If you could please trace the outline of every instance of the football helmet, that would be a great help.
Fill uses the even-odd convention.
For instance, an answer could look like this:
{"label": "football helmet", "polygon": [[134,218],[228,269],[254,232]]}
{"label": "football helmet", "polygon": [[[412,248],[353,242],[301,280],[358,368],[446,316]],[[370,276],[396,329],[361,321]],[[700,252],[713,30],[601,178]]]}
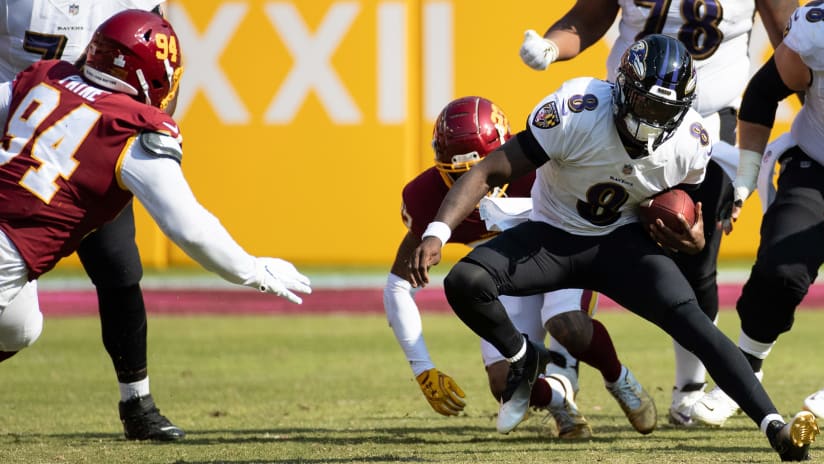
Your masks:
{"label": "football helmet", "polygon": [[180,43],[178,37],[169,23],[158,14],[146,11],[131,9],[115,14],[99,26],[95,32],[88,47],[83,71],[86,78],[95,84],[113,91],[125,93],[146,104],[164,109],[175,96],[182,72]]}
{"label": "football helmet", "polygon": [[696,73],[692,57],[680,41],[667,35],[653,34],[633,43],[623,54],[617,73],[613,93],[613,110],[618,131],[631,156],[636,157],[644,156],[669,138],[678,127],[696,96]]}
{"label": "football helmet", "polygon": [[476,96],[458,98],[447,104],[438,116],[434,127],[432,145],[435,155],[435,164],[446,184],[450,187],[456,179],[489,153],[508,140],[511,136],[508,120],[503,112],[492,101]]}

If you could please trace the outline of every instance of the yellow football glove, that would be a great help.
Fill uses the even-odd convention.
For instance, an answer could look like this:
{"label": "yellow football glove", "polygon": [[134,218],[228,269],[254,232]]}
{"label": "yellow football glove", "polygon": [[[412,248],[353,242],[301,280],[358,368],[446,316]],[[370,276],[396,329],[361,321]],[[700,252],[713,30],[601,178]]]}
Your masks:
{"label": "yellow football glove", "polygon": [[463,409],[466,403],[460,398],[465,398],[465,394],[463,391],[451,377],[441,372],[435,367],[420,374],[416,377],[421,389],[432,408],[437,412],[446,416],[458,415]]}

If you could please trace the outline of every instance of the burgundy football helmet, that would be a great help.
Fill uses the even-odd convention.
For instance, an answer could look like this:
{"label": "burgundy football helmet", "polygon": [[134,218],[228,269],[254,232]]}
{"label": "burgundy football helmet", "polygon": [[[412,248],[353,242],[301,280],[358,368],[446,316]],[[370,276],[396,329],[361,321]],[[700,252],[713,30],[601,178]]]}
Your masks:
{"label": "burgundy football helmet", "polygon": [[180,44],[177,36],[170,24],[158,14],[147,11],[131,9],[123,11],[112,16],[97,28],[88,47],[84,69],[85,77],[101,87],[131,95],[137,100],[159,108],[164,109],[176,94],[182,69]]}
{"label": "burgundy football helmet", "polygon": [[437,118],[433,133],[432,145],[435,152],[435,165],[446,183],[449,187],[459,175],[467,171],[489,153],[508,140],[511,136],[508,120],[503,112],[492,102],[482,97],[473,96],[456,99],[446,105]]}

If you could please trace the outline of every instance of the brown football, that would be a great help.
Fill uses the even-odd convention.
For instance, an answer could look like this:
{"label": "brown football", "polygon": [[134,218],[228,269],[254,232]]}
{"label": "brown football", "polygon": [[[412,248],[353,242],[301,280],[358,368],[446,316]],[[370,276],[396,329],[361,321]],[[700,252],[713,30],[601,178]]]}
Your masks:
{"label": "brown football", "polygon": [[656,219],[661,219],[664,224],[669,228],[675,231],[680,231],[682,227],[677,214],[682,214],[690,226],[694,225],[696,219],[695,212],[695,205],[688,193],[680,189],[670,189],[648,198],[641,203],[639,213],[641,221],[646,225],[654,223]]}

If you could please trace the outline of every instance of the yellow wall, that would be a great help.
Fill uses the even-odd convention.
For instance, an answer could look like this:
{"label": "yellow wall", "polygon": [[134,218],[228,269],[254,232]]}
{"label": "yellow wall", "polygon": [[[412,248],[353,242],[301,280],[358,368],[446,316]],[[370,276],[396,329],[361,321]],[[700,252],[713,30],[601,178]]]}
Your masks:
{"label": "yellow wall", "polygon": [[[521,8],[508,8],[497,2],[454,1],[272,1],[170,0],[170,18],[181,39],[185,68],[177,117],[184,134],[184,172],[197,196],[252,254],[279,256],[300,264],[363,265],[389,266],[405,230],[400,219],[400,190],[404,184],[433,162],[430,147],[431,127],[438,110],[453,97],[474,94],[492,99],[507,113],[515,131],[521,129],[532,106],[567,79],[583,75],[604,76],[608,41],[602,41],[571,62],[553,64],[548,72],[531,71],[519,61],[518,50],[525,28],[542,31],[572,5],[573,1],[531,2],[528,14]],[[146,268],[193,263],[168,242],[138,206],[138,240]],[[735,235],[724,242],[723,256],[752,256],[757,242],[758,204],[749,205]],[[447,248],[446,259],[456,259],[467,250]],[[78,265],[72,258],[64,266]]]}

